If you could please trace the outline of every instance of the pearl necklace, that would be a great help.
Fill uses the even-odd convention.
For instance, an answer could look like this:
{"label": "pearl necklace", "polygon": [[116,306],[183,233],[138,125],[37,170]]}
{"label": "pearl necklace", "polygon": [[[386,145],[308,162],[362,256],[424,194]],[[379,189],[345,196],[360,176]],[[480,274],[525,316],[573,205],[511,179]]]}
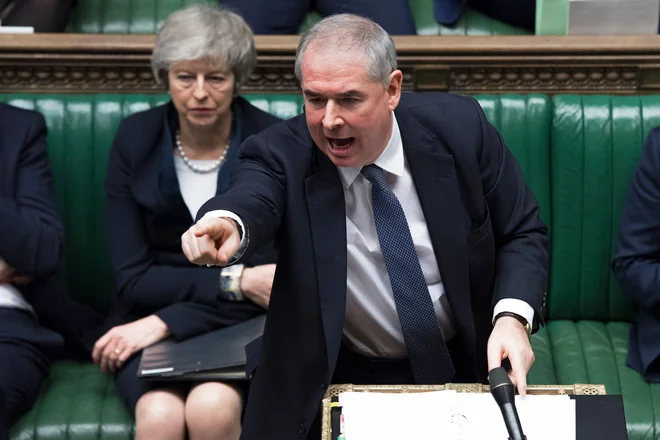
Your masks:
{"label": "pearl necklace", "polygon": [[204,174],[216,171],[221,165],[225,158],[227,152],[228,146],[225,149],[219,158],[212,163],[211,165],[204,167],[193,164],[187,156],[184,150],[180,140],[180,135],[178,131],[177,132],[175,138],[178,152],[181,156],[184,163],[195,173]]}

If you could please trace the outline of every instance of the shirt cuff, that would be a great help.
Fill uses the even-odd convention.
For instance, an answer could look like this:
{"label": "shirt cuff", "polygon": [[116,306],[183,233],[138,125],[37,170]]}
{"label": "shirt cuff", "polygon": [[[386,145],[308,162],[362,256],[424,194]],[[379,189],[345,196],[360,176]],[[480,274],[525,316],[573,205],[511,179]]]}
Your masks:
{"label": "shirt cuff", "polygon": [[214,210],[205,214],[202,218],[210,217],[229,218],[237,222],[239,226],[239,232],[241,235],[241,239],[238,251],[230,258],[227,264],[228,266],[236,263],[244,255],[249,243],[249,232],[240,217],[231,211],[223,210]]}
{"label": "shirt cuff", "polygon": [[502,312],[510,312],[521,316],[526,319],[530,326],[533,326],[535,313],[533,308],[526,302],[522,300],[511,298],[507,298],[499,300],[494,309],[492,321],[494,322],[496,316]]}

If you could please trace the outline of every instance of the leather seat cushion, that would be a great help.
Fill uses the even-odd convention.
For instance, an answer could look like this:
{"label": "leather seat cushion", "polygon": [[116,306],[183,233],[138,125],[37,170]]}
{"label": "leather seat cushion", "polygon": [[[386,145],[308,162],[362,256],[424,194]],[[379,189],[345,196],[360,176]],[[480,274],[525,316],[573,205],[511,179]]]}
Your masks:
{"label": "leather seat cushion", "polygon": [[558,320],[550,322],[531,338],[536,358],[528,377],[529,384],[605,384],[607,394],[622,394],[629,440],[660,439],[660,384],[649,384],[637,372],[626,366],[625,362],[628,344],[629,323],[612,321],[605,323],[597,321],[584,320],[580,321]]}

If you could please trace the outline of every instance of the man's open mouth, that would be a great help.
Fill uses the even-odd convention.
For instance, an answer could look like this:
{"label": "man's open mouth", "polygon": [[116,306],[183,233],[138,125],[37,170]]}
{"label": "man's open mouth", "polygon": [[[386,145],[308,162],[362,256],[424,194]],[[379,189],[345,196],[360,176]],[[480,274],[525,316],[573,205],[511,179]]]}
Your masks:
{"label": "man's open mouth", "polygon": [[350,148],[353,144],[356,138],[352,137],[347,137],[349,138],[328,138],[329,141],[332,148],[338,150],[344,150]]}

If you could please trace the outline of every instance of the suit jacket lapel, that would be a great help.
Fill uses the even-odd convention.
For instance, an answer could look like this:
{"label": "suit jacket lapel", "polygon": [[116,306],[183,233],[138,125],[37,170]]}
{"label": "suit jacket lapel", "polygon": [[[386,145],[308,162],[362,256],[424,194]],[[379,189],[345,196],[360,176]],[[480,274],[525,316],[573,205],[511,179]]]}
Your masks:
{"label": "suit jacket lapel", "polygon": [[141,146],[146,145],[148,149],[142,154],[138,156],[138,161],[134,167],[134,182],[133,189],[137,199],[142,201],[146,205],[157,211],[166,211],[172,224],[191,224],[193,220],[182,198],[175,168],[173,150],[174,146],[172,141],[174,134],[170,128],[172,120],[177,118],[172,103],[161,108],[155,118],[153,129],[137,134],[135,145]]}
{"label": "suit jacket lapel", "polygon": [[404,110],[397,110],[396,115],[402,138],[404,149],[410,168],[432,243],[447,297],[453,314],[455,326],[463,342],[473,351],[475,338],[470,294],[468,249],[466,240],[467,232],[464,211],[452,156],[438,138],[416,121]]}
{"label": "suit jacket lapel", "polygon": [[342,184],[335,165],[323,154],[317,151],[314,154],[315,172],[305,179],[305,189],[311,227],[320,305],[330,374],[334,371],[343,332],[346,296],[347,262],[345,204]]}

